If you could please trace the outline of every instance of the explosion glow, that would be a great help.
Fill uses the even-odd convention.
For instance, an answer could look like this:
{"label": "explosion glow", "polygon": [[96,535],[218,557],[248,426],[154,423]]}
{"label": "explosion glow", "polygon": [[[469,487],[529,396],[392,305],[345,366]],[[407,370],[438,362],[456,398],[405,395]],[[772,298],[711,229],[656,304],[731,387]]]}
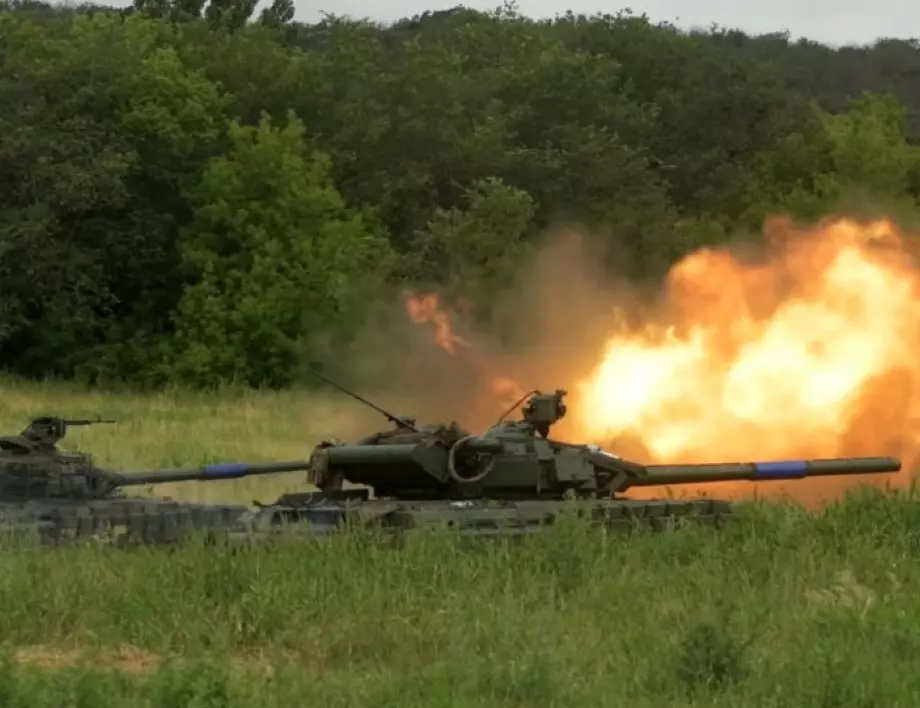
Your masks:
{"label": "explosion glow", "polygon": [[[701,250],[686,257],[669,271],[663,301],[640,328],[612,323],[605,344],[588,370],[569,371],[569,418],[565,422],[566,438],[607,445],[628,440],[647,462],[701,462],[776,458],[875,455],[901,455],[908,475],[920,449],[920,401],[915,392],[920,378],[920,265],[912,258],[910,237],[887,220],[865,223],[840,219],[801,229],[782,219],[767,224],[767,257],[749,265],[727,250]],[[439,309],[436,295],[427,294],[424,301],[410,297],[406,304],[415,321],[432,322],[442,347],[471,344],[451,333],[449,317]],[[524,380],[515,388],[511,370],[495,371],[496,384],[506,392],[531,387]]]}

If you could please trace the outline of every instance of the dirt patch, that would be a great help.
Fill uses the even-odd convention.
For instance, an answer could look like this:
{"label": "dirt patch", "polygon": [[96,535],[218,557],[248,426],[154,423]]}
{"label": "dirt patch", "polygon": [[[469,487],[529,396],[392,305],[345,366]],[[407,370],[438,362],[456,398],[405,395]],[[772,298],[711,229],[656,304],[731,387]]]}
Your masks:
{"label": "dirt patch", "polygon": [[[38,645],[18,648],[13,654],[15,662],[50,670],[71,668],[81,666],[91,666],[106,670],[119,670],[138,675],[151,673],[168,658],[171,665],[180,665],[189,661],[188,657],[163,655],[150,652],[128,645],[93,650],[67,649]],[[258,670],[270,676],[273,672],[273,665],[269,658],[260,653],[246,656],[234,656],[230,660],[235,670]]]}
{"label": "dirt patch", "polygon": [[123,646],[91,652],[72,649],[63,649],[44,646],[21,647],[15,651],[14,657],[17,662],[48,669],[59,669],[91,664],[106,668],[117,669],[136,674],[150,673],[160,662],[162,657],[130,646]]}

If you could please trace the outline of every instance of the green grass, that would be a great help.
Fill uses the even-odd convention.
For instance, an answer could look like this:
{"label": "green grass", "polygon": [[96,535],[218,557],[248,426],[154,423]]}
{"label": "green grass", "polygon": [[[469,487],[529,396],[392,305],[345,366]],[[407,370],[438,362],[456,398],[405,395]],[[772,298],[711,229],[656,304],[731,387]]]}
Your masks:
{"label": "green grass", "polygon": [[[83,548],[52,552],[18,547],[0,552],[0,706],[589,706],[758,706],[821,707],[916,706],[920,688],[916,659],[920,652],[920,502],[911,495],[865,490],[814,514],[782,504],[747,504],[736,523],[722,533],[700,528],[659,535],[609,536],[571,521],[522,544],[464,542],[448,534],[420,535],[398,549],[381,546],[362,534],[230,553],[193,544],[178,551]],[[143,444],[137,451],[110,431],[80,432],[80,445],[102,450],[104,462],[142,466],[226,459],[225,445],[248,459],[270,459],[315,442],[297,411],[310,402],[295,394],[255,394],[230,399],[175,395],[146,399],[119,397],[102,409],[102,396],[50,386],[30,387],[9,383],[2,389],[0,422],[19,427],[28,414],[55,409],[75,415],[124,414]],[[239,487],[235,492],[249,498],[256,489]]]}

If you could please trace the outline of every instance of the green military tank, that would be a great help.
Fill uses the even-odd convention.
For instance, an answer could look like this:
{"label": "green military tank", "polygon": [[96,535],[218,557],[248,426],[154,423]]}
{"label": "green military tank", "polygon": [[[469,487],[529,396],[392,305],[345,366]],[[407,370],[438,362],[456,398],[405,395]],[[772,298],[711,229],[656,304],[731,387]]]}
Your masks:
{"label": "green military tank", "polygon": [[[455,422],[419,427],[414,419],[395,416],[324,378],[338,389],[381,412],[394,426],[349,445],[332,439],[316,446],[309,460],[308,480],[318,491],[285,495],[272,504],[252,509],[235,523],[233,536],[251,538],[292,526],[300,533],[323,535],[351,525],[371,526],[392,534],[422,528],[447,527],[468,535],[517,535],[531,533],[553,523],[566,507],[612,529],[667,528],[682,520],[719,526],[733,514],[728,500],[707,498],[635,500],[623,496],[630,488],[743,480],[758,481],[798,480],[808,477],[894,473],[901,469],[901,460],[888,457],[846,458],[670,465],[646,465],[627,460],[593,445],[554,440],[550,434],[552,426],[566,415],[565,391],[532,391],[511,410],[523,405],[521,419],[507,422],[510,411],[492,428],[474,435]],[[246,475],[245,464],[236,471]]]}
{"label": "green military tank", "polygon": [[[225,531],[250,508],[246,505],[199,504],[162,498],[125,495],[122,489],[176,481],[228,479],[239,475],[240,466],[211,465],[193,469],[162,469],[133,474],[121,473],[100,468],[89,453],[62,451],[58,446],[70,427],[115,422],[103,420],[82,420],[48,416],[34,419],[20,434],[0,437],[0,532],[5,536],[32,535],[45,545],[61,545],[80,539],[101,539],[123,543],[172,543],[182,539],[189,529]],[[245,475],[257,475],[309,469],[308,461],[245,466]]]}
{"label": "green military tank", "polygon": [[[320,376],[324,380],[384,415],[393,426],[350,444],[330,439],[317,445],[308,459],[260,464],[222,463],[191,469],[161,469],[131,474],[98,468],[87,453],[65,453],[56,448],[69,426],[103,422],[48,417],[35,420],[19,435],[0,438],[0,530],[37,533],[44,544],[57,545],[88,538],[102,538],[123,543],[175,543],[192,531],[204,531],[212,537],[244,542],[270,539],[285,531],[306,537],[324,536],[351,526],[370,527],[391,535],[426,528],[451,528],[466,536],[523,535],[547,527],[568,507],[608,528],[628,530],[643,527],[662,530],[682,521],[719,525],[731,518],[732,506],[728,500],[708,498],[636,500],[623,497],[630,488],[742,480],[761,481],[797,480],[809,477],[877,474],[899,472],[901,461],[890,457],[849,458],[673,465],[643,465],[590,445],[552,439],[551,428],[566,415],[565,391],[531,392],[491,428],[475,435],[454,422],[419,427],[414,419],[395,416]],[[239,505],[199,504],[155,497],[125,496],[123,489],[134,486],[193,480],[212,481],[303,470],[314,490],[287,494],[269,504]],[[520,405],[523,411],[519,420],[505,420]]]}

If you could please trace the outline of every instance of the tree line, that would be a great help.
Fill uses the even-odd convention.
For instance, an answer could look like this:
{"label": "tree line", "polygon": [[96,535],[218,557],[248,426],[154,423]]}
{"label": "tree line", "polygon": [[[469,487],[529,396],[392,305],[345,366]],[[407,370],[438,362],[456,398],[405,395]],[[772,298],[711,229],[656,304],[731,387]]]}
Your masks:
{"label": "tree line", "polygon": [[920,89],[920,48],[915,41],[884,40],[870,47],[835,49],[781,35],[750,36],[731,29],[686,32],[625,13],[531,21],[509,4],[489,13],[460,9],[417,16],[387,26],[330,16],[317,25],[294,24],[292,0],[277,0],[257,14],[254,0],[138,0],[126,12],[97,6],[62,8],[34,2],[0,2],[0,366],[17,375],[158,384],[285,386],[295,381],[305,357],[334,359],[388,291],[408,283],[476,293],[503,286],[547,226],[565,222],[601,235],[632,278],[655,280],[681,255],[743,229],[757,229],[766,215],[779,211],[810,219],[857,193],[899,208],[913,206],[920,191]]}

